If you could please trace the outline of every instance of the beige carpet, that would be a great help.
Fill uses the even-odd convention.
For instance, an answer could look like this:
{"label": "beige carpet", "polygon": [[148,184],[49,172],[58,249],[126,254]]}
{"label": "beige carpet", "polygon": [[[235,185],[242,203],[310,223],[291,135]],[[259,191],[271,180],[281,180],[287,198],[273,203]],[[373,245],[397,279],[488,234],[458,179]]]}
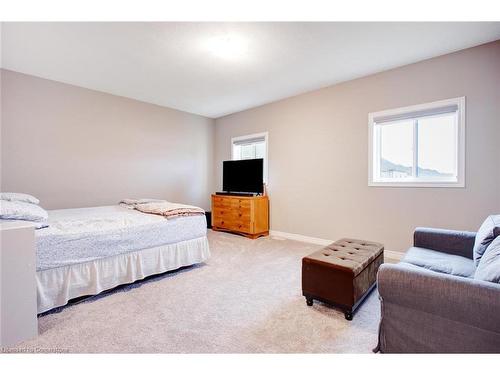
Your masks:
{"label": "beige carpet", "polygon": [[45,315],[39,318],[39,338],[22,344],[18,348],[54,349],[74,352],[217,353],[324,353],[369,352],[375,347],[380,308],[377,293],[373,292],[358,311],[351,322],[345,320],[342,312],[316,302],[313,307],[307,307],[301,292],[301,258],[319,246],[287,240],[267,238],[251,240],[239,236],[209,231],[212,256],[206,264],[158,276],[96,296]]}

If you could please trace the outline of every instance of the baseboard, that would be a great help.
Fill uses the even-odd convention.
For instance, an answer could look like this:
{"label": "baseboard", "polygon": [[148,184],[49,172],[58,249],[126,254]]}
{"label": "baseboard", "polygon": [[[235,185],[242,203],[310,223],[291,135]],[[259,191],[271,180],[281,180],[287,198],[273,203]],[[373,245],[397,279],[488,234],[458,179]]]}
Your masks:
{"label": "baseboard", "polygon": [[[309,243],[326,246],[334,242],[334,240],[325,239],[313,237],[306,236],[298,234],[291,233],[272,230],[271,229],[269,233],[271,237],[275,237],[293,240],[301,242]],[[384,256],[387,258],[398,261],[401,260],[404,254],[400,252],[392,251],[388,250],[384,250]]]}
{"label": "baseboard", "polygon": [[333,240],[311,237],[298,234],[291,233],[278,231],[270,230],[270,236],[275,237],[280,237],[301,242],[316,244],[325,246],[334,242]]}
{"label": "baseboard", "polygon": [[400,261],[404,255],[404,253],[395,251],[385,250],[384,251],[384,257],[387,258],[398,261]]}

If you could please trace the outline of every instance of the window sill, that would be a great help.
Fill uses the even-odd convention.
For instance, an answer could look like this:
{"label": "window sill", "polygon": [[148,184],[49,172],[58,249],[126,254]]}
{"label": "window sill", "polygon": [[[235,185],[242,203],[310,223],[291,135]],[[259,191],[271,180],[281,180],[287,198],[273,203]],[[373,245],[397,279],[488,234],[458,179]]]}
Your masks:
{"label": "window sill", "polygon": [[372,181],[368,182],[368,187],[396,187],[403,188],[407,187],[416,188],[414,187],[421,188],[465,188],[465,182],[455,182],[457,181],[452,182],[438,181],[434,182],[430,181],[410,181],[406,182],[398,181],[399,182],[394,181],[388,182],[390,181]]}

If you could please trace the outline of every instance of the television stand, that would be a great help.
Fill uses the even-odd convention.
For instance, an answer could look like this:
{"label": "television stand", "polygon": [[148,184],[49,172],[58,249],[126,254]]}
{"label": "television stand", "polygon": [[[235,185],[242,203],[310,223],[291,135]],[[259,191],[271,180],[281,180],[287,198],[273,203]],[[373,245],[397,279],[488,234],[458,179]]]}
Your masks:
{"label": "television stand", "polygon": [[268,196],[243,196],[240,194],[225,194],[212,194],[212,230],[219,231],[224,231],[242,235],[249,238],[254,239],[263,236],[269,235],[269,203]]}
{"label": "television stand", "polygon": [[257,193],[239,192],[217,192],[214,194],[219,195],[235,196],[239,196],[250,197],[256,196],[260,195]]}

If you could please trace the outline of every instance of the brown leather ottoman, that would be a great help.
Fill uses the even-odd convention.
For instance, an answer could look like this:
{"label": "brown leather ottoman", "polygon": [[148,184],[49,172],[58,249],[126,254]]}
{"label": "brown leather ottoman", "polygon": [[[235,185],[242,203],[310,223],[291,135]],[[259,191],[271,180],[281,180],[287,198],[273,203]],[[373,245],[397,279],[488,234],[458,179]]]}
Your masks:
{"label": "brown leather ottoman", "polygon": [[352,239],[341,239],[329,245],[323,249],[315,252],[302,259],[302,289],[308,306],[312,306],[314,299],[339,307],[343,310],[347,320],[352,320],[353,314],[356,309],[375,286],[377,272],[379,267],[383,262],[383,245],[378,243],[368,241]]}

